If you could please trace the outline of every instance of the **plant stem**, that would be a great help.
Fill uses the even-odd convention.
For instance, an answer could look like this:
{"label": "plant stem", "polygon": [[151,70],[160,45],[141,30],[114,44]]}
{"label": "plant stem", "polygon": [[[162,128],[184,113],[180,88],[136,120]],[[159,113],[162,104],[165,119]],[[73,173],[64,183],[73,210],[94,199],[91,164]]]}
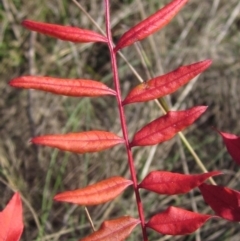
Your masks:
{"label": "plant stem", "polygon": [[128,161],[131,175],[133,183],[133,186],[137,203],[137,206],[140,219],[142,228],[142,232],[144,241],[148,241],[146,230],[142,204],[139,192],[137,179],[136,175],[136,171],[134,166],[132,152],[129,144],[128,133],[126,123],[121,97],[121,93],[118,74],[117,62],[116,58],[116,54],[114,51],[114,45],[112,39],[111,29],[110,22],[110,11],[109,0],[105,0],[105,16],[107,37],[108,41],[108,45],[110,53],[112,70],[113,74],[113,78],[116,92],[117,93],[116,97],[118,105],[119,112],[121,123],[122,130],[125,141],[126,149],[128,157]]}

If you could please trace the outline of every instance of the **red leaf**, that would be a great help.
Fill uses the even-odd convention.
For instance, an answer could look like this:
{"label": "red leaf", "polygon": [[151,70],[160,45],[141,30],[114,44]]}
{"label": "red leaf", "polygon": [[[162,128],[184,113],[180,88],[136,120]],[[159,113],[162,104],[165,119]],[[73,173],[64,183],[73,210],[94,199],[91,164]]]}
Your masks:
{"label": "red leaf", "polygon": [[147,37],[162,28],[169,23],[172,19],[181,9],[188,1],[189,0],[174,0],[161,9],[157,11],[157,12],[133,27],[125,33],[123,35],[120,39],[116,46],[114,50],[116,52],[120,49],[130,45],[137,41],[139,41]]}
{"label": "red leaf", "polygon": [[172,93],[182,86],[209,67],[212,61],[210,60],[203,61],[186,66],[183,66],[169,73],[162,76],[157,77],[150,80],[137,86],[133,89],[130,92],[122,103],[124,105],[136,102],[143,102],[159,98],[165,95]]}
{"label": "red leaf", "polygon": [[161,194],[165,194],[170,195],[187,193],[188,192],[192,189],[202,184],[209,177],[221,174],[221,172],[217,171],[195,175],[186,175],[177,173],[173,173],[165,171],[154,171],[150,173],[149,173],[139,185],[138,187],[141,188],[155,192]]}
{"label": "red leaf", "polygon": [[136,133],[133,140],[130,144],[131,147],[136,146],[141,146],[154,145],[165,141],[170,139],[178,132],[182,130],[193,123],[207,108],[206,106],[200,106],[198,107],[194,107],[190,109],[182,111],[169,111],[166,115],[155,120],[148,124]]}
{"label": "red leaf", "polygon": [[224,187],[212,185],[208,185],[204,183],[203,184],[199,186],[199,188],[204,198],[205,202],[209,204],[211,207],[216,213],[218,215],[223,218],[231,221],[235,221],[239,222],[240,220],[240,192]]}
{"label": "red leaf", "polygon": [[122,138],[118,136],[113,133],[104,131],[87,131],[89,132],[73,133],[63,134],[49,135],[32,138],[31,142],[33,143],[57,148],[64,151],[68,151],[77,153],[98,152],[112,147],[118,144],[126,142]]}
{"label": "red leaf", "polygon": [[174,207],[170,206],[168,209],[163,212],[152,217],[146,225],[146,227],[148,227],[162,234],[173,235],[184,235],[189,234],[195,231],[202,225],[210,218],[214,216],[200,214]]}
{"label": "red leaf", "polygon": [[76,42],[79,43],[100,42],[107,42],[107,38],[98,33],[86,29],[82,29],[75,27],[67,26],[63,26],[59,25],[40,22],[38,22],[31,20],[23,20],[22,25],[28,29],[57,38],[66,41]]}
{"label": "red leaf", "polygon": [[68,202],[81,205],[95,205],[104,203],[109,201],[113,199],[123,192],[127,187],[133,183],[131,180],[128,180],[119,176],[115,176],[117,177],[112,177],[81,189],[78,189],[73,191],[69,191],[58,194],[54,197],[54,200],[59,201]]}
{"label": "red leaf", "polygon": [[30,76],[22,76],[11,80],[9,84],[14,87],[20,88],[31,89],[35,89],[50,92],[56,94],[62,95],[79,97],[80,96],[86,96],[90,97],[106,95],[116,95],[116,92],[108,87],[102,83],[97,81],[82,79],[63,79],[50,77]]}
{"label": "red leaf", "polygon": [[0,240],[9,241],[16,241],[20,240],[21,235],[23,231],[24,225],[23,227],[22,212],[22,204],[19,193],[15,193],[14,195],[5,208],[1,213],[0,211]]}
{"label": "red leaf", "polygon": [[233,134],[227,133],[225,132],[221,132],[217,130],[218,132],[222,137],[228,151],[231,156],[235,162],[237,162],[240,166],[240,137]]}
{"label": "red leaf", "polygon": [[140,223],[140,220],[132,218],[133,217],[128,216],[124,216],[116,219],[103,222],[99,230],[84,238],[79,241],[122,241],[126,239],[131,233],[135,226]]}

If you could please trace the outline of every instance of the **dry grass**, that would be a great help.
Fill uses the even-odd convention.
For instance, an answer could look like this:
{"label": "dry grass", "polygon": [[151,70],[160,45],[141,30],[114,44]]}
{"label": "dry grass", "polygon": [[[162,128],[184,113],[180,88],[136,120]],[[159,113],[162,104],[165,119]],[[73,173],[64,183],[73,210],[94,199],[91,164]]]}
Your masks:
{"label": "dry grass", "polygon": [[[57,240],[77,240],[90,232],[90,227],[83,208],[59,203],[53,203],[52,198],[56,192],[81,187],[113,175],[129,176],[125,152],[122,146],[99,154],[79,155],[65,153],[43,147],[37,148],[29,144],[29,140],[32,136],[50,133],[60,133],[93,129],[109,130],[116,133],[121,133],[116,104],[110,97],[93,99],[80,99],[61,97],[35,91],[23,91],[10,88],[7,84],[10,79],[20,75],[35,74],[74,78],[78,77],[98,79],[112,87],[109,57],[106,46],[89,44],[77,45],[30,33],[20,26],[20,22],[25,18],[61,24],[68,24],[96,30],[87,17],[70,0],[52,1],[3,0],[0,4],[0,78],[0,92],[2,97],[0,101],[1,126],[0,155],[0,184],[1,190],[0,207],[3,208],[12,194],[12,190],[19,190],[24,198],[24,212],[25,230],[22,239],[27,241],[34,240],[52,241]],[[235,133],[240,133],[239,115],[240,111],[239,85],[240,67],[239,59],[240,53],[240,0],[192,0],[168,26],[147,40],[125,49],[121,51],[143,79],[165,73],[183,64],[187,64],[208,58],[213,59],[213,65],[200,78],[166,99],[167,103],[175,109],[182,109],[196,105],[209,105],[208,111],[187,134],[187,138],[201,158],[208,170],[221,169],[227,174],[215,179],[217,183],[239,189],[239,170],[227,153],[219,137],[210,127],[214,126],[222,130]],[[135,163],[140,179],[150,170],[159,169],[195,173],[202,172],[177,137],[159,147],[134,148]],[[168,2],[168,1],[127,0],[123,1],[112,1],[112,25],[114,37],[116,41],[124,31]],[[142,192],[146,217],[164,209],[170,204],[205,213],[211,213],[197,190],[187,195],[168,197]],[[185,237],[164,237],[149,231],[149,241],[175,240],[226,240],[237,241],[239,236],[239,224],[218,220],[214,220],[207,223],[198,233]],[[107,204],[89,208],[90,213],[97,228],[103,220],[127,214],[138,216],[133,196],[130,189],[116,200]],[[154,102],[125,107],[130,136],[144,124],[162,114]],[[123,97],[127,94],[130,88],[139,82],[123,60],[119,57],[119,67]],[[104,13],[102,0],[96,1],[79,1],[98,24],[104,29]],[[139,240],[140,231],[138,227],[129,240]],[[145,61],[141,62],[141,48],[146,55]]]}

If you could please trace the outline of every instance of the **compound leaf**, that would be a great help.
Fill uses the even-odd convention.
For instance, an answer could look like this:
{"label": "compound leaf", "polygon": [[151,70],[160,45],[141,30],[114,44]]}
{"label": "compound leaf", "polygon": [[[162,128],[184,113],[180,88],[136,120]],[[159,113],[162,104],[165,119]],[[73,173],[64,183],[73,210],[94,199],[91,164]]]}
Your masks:
{"label": "compound leaf", "polygon": [[107,38],[100,34],[90,30],[77,28],[78,27],[64,26],[35,21],[31,20],[24,20],[22,23],[23,26],[30,30],[35,31],[39,33],[51,36],[65,41],[69,41],[79,43],[100,42],[107,42]]}
{"label": "compound leaf", "polygon": [[133,89],[130,92],[122,103],[124,105],[136,102],[143,102],[151,100],[162,97],[165,95],[172,93],[182,86],[209,67],[212,61],[210,60],[206,60],[200,62],[185,66],[183,66],[169,73],[152,79],[148,81],[137,86]]}
{"label": "compound leaf", "polygon": [[124,216],[116,219],[103,222],[99,230],[84,238],[79,241],[122,241],[126,239],[131,233],[135,226],[140,223],[140,219],[135,219],[129,216]]}
{"label": "compound leaf", "polygon": [[72,96],[76,97],[85,96],[92,97],[106,95],[116,95],[116,92],[108,87],[104,84],[100,82],[92,80],[82,79],[65,79],[49,77],[31,76],[22,76],[11,80],[9,84],[14,87],[21,88],[29,89],[33,89],[45,91],[60,95]]}
{"label": "compound leaf", "polygon": [[109,201],[113,199],[119,195],[121,193],[130,185],[132,185],[132,181],[119,176],[115,176],[99,182],[88,186],[84,188],[71,191],[67,191],[56,195],[53,200],[59,201],[68,202],[80,205],[95,205],[104,203]]}
{"label": "compound leaf", "polygon": [[200,185],[208,178],[217,175],[221,174],[221,172],[217,171],[210,172],[201,174],[191,175],[182,174],[169,172],[165,171],[151,171],[153,172],[149,173],[139,185],[138,187],[141,188],[155,192],[161,194],[165,194],[170,195],[187,193],[188,192],[192,189]]}
{"label": "compound leaf", "polygon": [[206,106],[197,106],[199,107],[194,107],[190,109],[182,111],[170,111],[165,115],[155,120],[148,124],[136,133],[130,145],[131,147],[136,146],[141,146],[154,145],[165,141],[170,139],[178,132],[182,130],[193,123],[207,108]]}
{"label": "compound leaf", "polygon": [[196,213],[171,206],[168,209],[163,212],[152,217],[146,225],[146,227],[150,228],[162,234],[169,235],[184,235],[189,234],[195,231],[202,225],[210,218],[213,216]]}
{"label": "compound leaf", "polygon": [[112,147],[118,144],[126,142],[122,138],[110,132],[94,130],[95,131],[90,131],[78,133],[59,134],[53,135],[49,135],[36,137],[31,140],[32,143],[57,148],[64,151],[68,151],[72,152],[79,153],[98,152]]}

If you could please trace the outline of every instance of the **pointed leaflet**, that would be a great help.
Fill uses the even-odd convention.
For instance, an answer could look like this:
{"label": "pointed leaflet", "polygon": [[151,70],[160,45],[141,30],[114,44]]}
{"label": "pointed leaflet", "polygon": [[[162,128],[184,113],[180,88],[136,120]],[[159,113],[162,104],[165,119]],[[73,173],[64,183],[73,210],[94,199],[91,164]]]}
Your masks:
{"label": "pointed leaflet", "polygon": [[82,96],[86,96],[90,97],[106,95],[116,95],[116,92],[108,87],[102,83],[97,81],[84,79],[63,79],[50,77],[30,76],[22,76],[11,80],[9,84],[14,87],[20,88],[40,90],[50,92],[56,94],[70,96],[78,97]]}
{"label": "pointed leaflet", "polygon": [[217,130],[218,132],[222,137],[227,149],[229,153],[235,162],[236,161],[240,166],[240,136],[236,136],[236,135],[224,132],[221,132]]}
{"label": "pointed leaflet", "polygon": [[140,84],[130,91],[130,92],[122,103],[124,105],[136,102],[143,102],[159,98],[165,95],[172,93],[182,86],[209,67],[212,61],[210,60],[207,60],[196,63],[187,66],[183,66],[167,74],[149,80],[145,83]]}
{"label": "pointed leaflet", "polygon": [[119,176],[115,176],[117,177],[112,177],[81,189],[74,190],[72,191],[68,191],[58,194],[54,197],[54,200],[59,201],[68,202],[81,205],[95,205],[104,203],[109,201],[113,199],[119,195],[121,193],[130,185],[132,185],[132,181],[126,179]]}
{"label": "pointed leaflet", "polygon": [[20,240],[21,235],[23,231],[23,227],[22,212],[22,204],[19,193],[15,193],[14,195],[5,208],[1,213],[0,211],[0,240],[9,241],[16,241]]}
{"label": "pointed leaflet", "polygon": [[199,106],[183,111],[169,111],[166,115],[155,120],[148,124],[136,133],[130,145],[131,147],[136,146],[141,146],[154,145],[165,141],[170,139],[178,132],[182,130],[193,123],[207,108],[206,106]]}
{"label": "pointed leaflet", "polygon": [[133,217],[128,216],[124,216],[116,219],[103,222],[99,230],[84,238],[79,241],[122,241],[126,239],[131,233],[135,226],[140,223],[140,220],[132,218]]}
{"label": "pointed leaflet", "polygon": [[98,152],[112,147],[118,144],[126,142],[122,138],[110,132],[93,130],[95,131],[82,132],[80,133],[73,133],[63,134],[49,135],[36,137],[31,140],[32,143],[57,148],[64,151],[68,151],[72,152],[79,153]]}
{"label": "pointed leaflet", "polygon": [[141,188],[161,194],[165,194],[170,195],[187,193],[188,192],[192,189],[202,184],[206,179],[215,175],[218,175],[222,173],[218,171],[216,171],[195,175],[188,175],[163,171],[151,171],[153,172],[149,173],[139,185],[138,187]]}
{"label": "pointed leaflet", "polygon": [[213,216],[196,213],[171,206],[168,209],[163,212],[152,217],[146,225],[146,227],[150,228],[162,234],[169,235],[184,235],[189,234],[195,231],[202,225],[210,218]]}
{"label": "pointed leaflet", "polygon": [[76,42],[79,43],[100,42],[107,42],[107,38],[98,33],[95,32],[90,30],[77,28],[78,27],[64,26],[58,25],[41,22],[37,22],[32,20],[23,20],[22,25],[28,29],[57,38],[66,41]]}
{"label": "pointed leaflet", "polygon": [[199,186],[199,188],[206,203],[208,203],[211,207],[216,213],[218,215],[223,218],[231,221],[235,221],[239,222],[240,220],[240,192],[224,187],[220,186],[210,185],[203,183],[203,184]]}
{"label": "pointed leaflet", "polygon": [[120,39],[116,46],[114,50],[116,52],[120,49],[130,45],[137,41],[139,41],[147,37],[162,28],[169,23],[172,19],[181,9],[188,1],[189,0],[174,0],[158,11],[157,12],[133,27],[125,33],[123,35]]}

